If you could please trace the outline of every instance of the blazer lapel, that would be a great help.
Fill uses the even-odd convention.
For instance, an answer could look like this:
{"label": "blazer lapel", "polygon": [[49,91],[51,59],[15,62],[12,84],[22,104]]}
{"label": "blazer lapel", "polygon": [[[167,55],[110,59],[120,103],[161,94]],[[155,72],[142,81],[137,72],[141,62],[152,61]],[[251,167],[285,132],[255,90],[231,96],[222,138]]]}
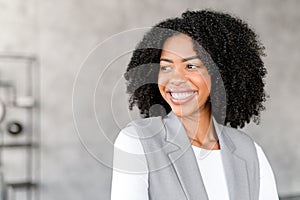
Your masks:
{"label": "blazer lapel", "polygon": [[[236,148],[233,142],[228,135],[228,129],[225,130],[224,126],[218,124],[213,118],[215,128],[218,136],[221,150],[222,160],[226,177],[229,193],[230,199],[235,200],[239,200],[241,199],[246,200],[250,200],[249,186],[249,182],[247,168],[246,161],[240,157],[236,151]],[[234,132],[230,134],[239,134]]]}
{"label": "blazer lapel", "polygon": [[[170,160],[175,169],[176,173],[186,197],[190,200],[199,199],[208,200],[208,198],[196,159],[192,148],[184,128],[181,122],[175,114],[172,111],[165,119],[166,137],[166,141],[172,146],[167,149],[172,149],[168,154]],[[216,122],[214,118],[213,119],[214,126],[219,140],[222,158],[228,189],[230,199],[235,200],[250,200],[248,172],[246,162],[244,159],[239,156],[235,145],[228,134],[239,134],[235,132],[231,133],[221,125]]]}
{"label": "blazer lapel", "polygon": [[196,159],[191,145],[184,128],[181,123],[179,119],[171,112],[169,115],[164,118],[165,122],[166,134],[166,142],[171,145],[173,150],[168,152],[169,158],[175,170],[180,183],[185,195],[188,200],[197,200],[199,199],[204,200],[208,200],[208,198]]}
{"label": "blazer lapel", "polygon": [[[148,122],[145,124],[139,123],[138,129],[144,130],[139,133],[143,133],[141,139],[146,139],[150,137],[160,137],[161,133],[165,132],[165,138],[161,141],[166,144],[160,144],[156,147],[152,147],[155,149],[159,148],[163,146],[164,155],[167,155],[167,160],[164,159],[160,152],[153,152],[146,155],[149,157],[153,154],[153,159],[162,161],[157,166],[153,165],[153,169],[158,169],[164,166],[168,166],[170,164],[173,166],[183,191],[187,200],[208,200],[208,198],[200,171],[198,167],[197,161],[185,130],[181,122],[172,111],[164,118],[153,118],[153,123]],[[233,200],[250,200],[248,172],[246,162],[239,154],[234,143],[230,138],[230,134],[239,134],[236,132],[230,132],[230,130],[219,124],[213,118],[214,125],[219,141],[221,150],[222,160],[226,177],[230,199]],[[156,124],[154,126],[150,124]]]}

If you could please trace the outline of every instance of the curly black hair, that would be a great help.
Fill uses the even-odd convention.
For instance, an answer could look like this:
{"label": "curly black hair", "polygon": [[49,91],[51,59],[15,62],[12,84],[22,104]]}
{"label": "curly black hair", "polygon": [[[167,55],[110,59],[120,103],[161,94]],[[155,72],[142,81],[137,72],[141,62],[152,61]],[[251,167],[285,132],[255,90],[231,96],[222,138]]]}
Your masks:
{"label": "curly black hair", "polygon": [[[124,77],[127,81],[127,91],[130,95],[129,102],[129,107],[132,111],[134,104],[139,108],[141,116],[145,118],[153,116],[163,115],[171,111],[170,107],[160,94],[157,83],[161,50],[165,41],[170,37],[181,33],[189,36],[193,41],[195,51],[207,68],[211,76],[212,82],[210,98],[212,113],[218,122],[235,128],[242,127],[251,120],[259,124],[260,112],[266,108],[262,105],[266,98],[264,78],[267,72],[261,57],[265,56],[264,51],[264,47],[258,39],[257,34],[244,22],[240,19],[225,13],[208,10],[201,11],[186,11],[179,17],[165,20],[154,26],[143,38],[139,43],[134,51]],[[152,109],[156,107],[161,109]]]}

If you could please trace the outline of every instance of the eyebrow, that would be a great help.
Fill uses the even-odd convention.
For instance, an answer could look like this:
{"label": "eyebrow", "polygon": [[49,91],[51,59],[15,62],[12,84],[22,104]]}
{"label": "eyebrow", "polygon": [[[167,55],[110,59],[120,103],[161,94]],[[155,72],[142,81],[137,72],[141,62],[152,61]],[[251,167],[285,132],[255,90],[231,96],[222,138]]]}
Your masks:
{"label": "eyebrow", "polygon": [[[195,59],[200,59],[198,55],[194,56],[193,56],[185,58],[182,59],[182,62],[184,62]],[[165,58],[161,58],[160,61],[166,61],[164,62],[174,63],[172,60]]]}
{"label": "eyebrow", "polygon": [[182,61],[184,62],[195,59],[200,59],[198,55],[194,56],[192,56],[187,58],[183,58]]}

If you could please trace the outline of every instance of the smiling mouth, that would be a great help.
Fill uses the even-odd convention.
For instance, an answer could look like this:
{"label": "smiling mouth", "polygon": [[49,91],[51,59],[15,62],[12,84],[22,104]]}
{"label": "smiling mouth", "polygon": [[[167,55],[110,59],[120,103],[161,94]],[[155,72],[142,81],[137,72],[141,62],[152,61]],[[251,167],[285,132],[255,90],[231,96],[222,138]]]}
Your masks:
{"label": "smiling mouth", "polygon": [[186,103],[187,102],[194,98],[194,97],[197,93],[197,91],[193,91],[179,92],[174,92],[168,91],[170,92],[167,92],[169,98],[173,103],[177,105]]}
{"label": "smiling mouth", "polygon": [[194,91],[190,91],[192,92],[170,92],[170,95],[175,99],[181,100],[187,98],[191,96],[196,92]]}

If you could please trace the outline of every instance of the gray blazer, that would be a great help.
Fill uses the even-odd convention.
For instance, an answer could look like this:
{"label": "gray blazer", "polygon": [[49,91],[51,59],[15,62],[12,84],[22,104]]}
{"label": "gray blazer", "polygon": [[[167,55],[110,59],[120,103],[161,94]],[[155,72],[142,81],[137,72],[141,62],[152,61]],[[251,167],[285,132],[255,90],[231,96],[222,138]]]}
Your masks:
{"label": "gray blazer", "polygon": [[[136,120],[130,123],[135,127],[140,139],[145,152],[149,172],[148,177],[148,188],[149,200],[164,200],[168,199],[175,200],[208,200],[208,198],[193,150],[184,128],[181,122],[172,111],[166,117],[154,117]],[[256,149],[253,140],[247,135],[239,130],[220,125],[214,119],[214,124],[220,144],[222,160],[224,168],[229,191],[230,200],[257,200],[259,197],[259,164]]]}

